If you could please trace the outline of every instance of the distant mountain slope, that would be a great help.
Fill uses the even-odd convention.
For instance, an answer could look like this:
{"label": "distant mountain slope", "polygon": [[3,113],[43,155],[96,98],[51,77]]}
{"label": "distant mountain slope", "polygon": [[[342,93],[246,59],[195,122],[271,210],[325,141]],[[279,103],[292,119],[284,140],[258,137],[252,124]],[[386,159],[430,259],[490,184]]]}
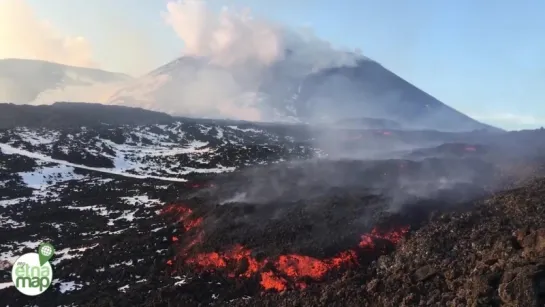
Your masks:
{"label": "distant mountain slope", "polygon": [[496,129],[470,118],[448,106],[371,60],[362,58],[354,67],[338,67],[318,69],[290,61],[289,53],[284,60],[278,62],[264,70],[257,70],[251,62],[227,69],[210,63],[206,58],[190,57],[183,57],[165,65],[142,77],[133,81],[110,98],[108,103],[140,107],[173,114],[199,116],[224,117],[271,121],[304,122],[333,122],[347,118],[373,118],[394,121],[406,128],[417,129],[432,129],[446,131],[466,131],[478,129]]}
{"label": "distant mountain slope", "polygon": [[76,67],[36,60],[12,59],[2,59],[0,63],[0,102],[9,102],[19,104],[25,103],[42,104],[47,104],[59,101],[76,101],[103,102],[108,96],[125,82],[132,78],[128,75],[95,69]]}
{"label": "distant mountain slope", "polygon": [[373,61],[360,61],[356,67],[343,67],[326,69],[310,75],[303,82],[296,104],[297,110],[301,117],[314,118],[325,114],[338,118],[361,116],[386,119],[394,121],[406,128],[425,129],[433,129],[447,131],[462,131],[491,128],[450,107]]}

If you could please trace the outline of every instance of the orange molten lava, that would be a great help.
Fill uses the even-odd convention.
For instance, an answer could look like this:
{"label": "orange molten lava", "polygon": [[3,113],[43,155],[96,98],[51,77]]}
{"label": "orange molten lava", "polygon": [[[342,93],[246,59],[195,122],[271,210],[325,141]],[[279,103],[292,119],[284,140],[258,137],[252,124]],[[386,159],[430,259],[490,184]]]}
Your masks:
{"label": "orange molten lava", "polygon": [[199,217],[195,219],[188,219],[194,213],[191,209],[181,205],[176,205],[172,204],[174,205],[169,205],[164,208],[161,212],[161,214],[165,214],[169,213],[171,214],[175,214],[179,217],[179,221],[183,224],[185,231],[188,231],[201,225],[203,218]]}
{"label": "orange molten lava", "polygon": [[286,283],[287,285],[287,280],[281,277],[276,276],[274,273],[269,271],[270,272],[265,272],[261,273],[261,281],[260,283],[263,288],[269,290],[283,291],[287,289]]}
{"label": "orange molten lava", "polygon": [[186,259],[186,263],[195,265],[203,269],[212,270],[223,268],[227,268],[229,264],[233,271],[228,274],[234,277],[244,277],[248,278],[250,277],[266,264],[266,262],[259,262],[251,256],[251,250],[247,249],[240,245],[236,245],[231,249],[222,253],[215,252],[198,254],[194,257]]}
{"label": "orange molten lava", "polygon": [[381,233],[377,228],[373,228],[369,234],[365,234],[361,236],[361,240],[358,246],[361,248],[366,248],[371,249],[375,248],[375,243],[373,242],[377,239],[381,239],[389,241],[394,244],[397,244],[405,234],[409,231],[409,226],[400,228],[399,229]]}
{"label": "orange molten lava", "polygon": [[[259,275],[261,286],[266,290],[282,291],[291,288],[303,289],[308,286],[305,281],[313,280],[318,281],[323,280],[330,271],[340,269],[344,267],[358,265],[358,250],[354,249],[341,252],[333,257],[325,259],[317,259],[309,256],[294,254],[281,255],[275,258],[267,258],[263,260],[259,260],[254,257],[251,250],[241,245],[236,245],[225,251],[218,251],[188,256],[190,249],[194,246],[202,242],[204,233],[200,229],[189,243],[184,244],[180,253],[186,264],[192,265],[201,270],[208,271],[221,271],[231,278],[251,278]],[[409,231],[409,227],[402,228],[389,231],[380,231],[376,228],[372,229],[370,233],[361,236],[359,248],[366,250],[375,248],[375,240],[379,239],[389,241],[394,244],[398,243],[403,236]],[[203,217],[188,219],[194,212],[187,207],[172,205],[165,208],[164,212],[177,213],[185,231],[198,227],[203,221]],[[172,259],[166,263],[172,266]],[[178,237],[173,237],[172,241],[177,241]]]}
{"label": "orange molten lava", "polygon": [[328,265],[324,262],[320,260],[306,256],[294,254],[295,255],[281,255],[277,261],[275,266],[280,272],[284,272],[286,276],[293,277],[299,277],[306,276],[310,277],[314,279],[318,279],[325,275],[329,269]]}
{"label": "orange molten lava", "polygon": [[172,214],[176,214],[180,216],[182,218],[184,218],[192,214],[192,210],[191,209],[184,206],[173,204],[165,206],[166,207],[161,210],[161,214],[168,214],[168,213]]}
{"label": "orange molten lava", "polygon": [[216,252],[211,252],[213,253],[206,253],[200,254],[193,258],[188,259],[187,258],[186,263],[192,264],[196,264],[200,266],[213,269],[220,268],[225,268],[227,265],[226,259],[223,256]]}
{"label": "orange molten lava", "polygon": [[[357,264],[357,257],[354,251],[343,252],[335,257],[323,260],[301,255],[293,254],[279,256],[277,260],[266,259],[260,262],[251,255],[251,250],[247,249],[240,245],[237,245],[224,253],[213,252],[200,254],[185,260],[186,263],[194,265],[204,270],[214,271],[221,269],[227,269],[229,277],[249,278],[261,271],[261,284],[265,289],[282,290],[286,289],[288,285],[288,278],[295,281],[295,286],[299,288],[303,288],[307,285],[299,279],[308,278],[315,280],[320,280],[331,270],[340,268],[344,265]],[[271,262],[276,273],[270,271],[266,271],[265,266]]]}
{"label": "orange molten lava", "polygon": [[204,218],[200,217],[194,220],[190,220],[185,223],[184,222],[184,227],[186,231],[188,231],[196,227],[200,226],[201,222],[202,224],[203,219]]}

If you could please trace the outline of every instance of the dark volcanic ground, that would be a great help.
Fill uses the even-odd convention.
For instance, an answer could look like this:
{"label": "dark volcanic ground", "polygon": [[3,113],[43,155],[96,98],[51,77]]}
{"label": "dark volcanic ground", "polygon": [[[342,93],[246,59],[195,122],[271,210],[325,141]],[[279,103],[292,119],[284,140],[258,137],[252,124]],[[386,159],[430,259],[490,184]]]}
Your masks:
{"label": "dark volcanic ground", "polygon": [[[422,137],[423,133],[348,132],[338,137],[350,139],[344,151],[356,156],[372,138],[391,150],[388,159],[378,160],[331,159],[322,158],[329,148],[318,148],[307,132],[295,134],[278,128],[225,126],[205,127],[189,123],[160,125],[153,128],[124,126],[51,131],[3,130],[0,163],[0,300],[6,306],[543,306],[545,302],[545,228],[543,200],[545,180],[541,179],[545,158],[541,153],[542,131],[486,136],[476,134],[448,135],[440,146],[441,137]],[[54,285],[37,298],[26,297],[10,286],[11,263],[18,255],[33,251],[41,241],[50,241],[58,250],[53,261]],[[425,142],[428,146],[407,150]],[[25,157],[30,151],[41,156]],[[57,152],[56,159],[43,161]],[[183,145],[193,150],[179,151]],[[168,130],[172,135],[161,137]]]}

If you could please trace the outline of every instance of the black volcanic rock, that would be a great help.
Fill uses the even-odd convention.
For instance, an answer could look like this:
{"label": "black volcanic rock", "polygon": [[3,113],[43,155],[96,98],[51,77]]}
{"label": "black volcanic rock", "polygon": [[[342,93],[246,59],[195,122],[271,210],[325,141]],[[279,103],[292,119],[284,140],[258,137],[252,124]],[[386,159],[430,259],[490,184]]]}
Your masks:
{"label": "black volcanic rock", "polygon": [[[61,104],[49,107],[73,110],[69,127],[0,129],[0,301],[9,306],[318,306],[336,307],[367,306],[542,306],[545,302],[545,179],[545,131],[447,133],[434,131],[382,131],[291,125],[180,118],[166,124],[122,124],[123,120],[142,119],[138,116],[117,119],[102,115],[110,110],[135,110],[96,105]],[[53,262],[55,282],[41,296],[27,297],[10,286],[12,261],[20,254],[35,251],[34,242],[50,241],[57,249]],[[355,263],[330,270],[317,279],[305,274],[300,279],[289,279],[286,292],[262,289],[263,272],[276,272],[280,278],[289,272],[275,266],[275,259],[295,253],[312,269],[339,259],[330,257],[348,249],[356,252]],[[326,159],[314,140],[329,130],[331,138],[339,139],[342,150],[350,145],[383,148],[385,153],[401,143],[412,148],[389,159]],[[205,270],[185,260],[201,253],[223,256],[234,244],[242,244],[257,261],[270,260],[247,278],[240,275],[253,264],[246,254],[240,262]],[[364,236],[374,234],[374,249],[362,244]],[[393,236],[381,230],[405,226]],[[180,214],[164,214],[171,208],[186,209]],[[233,167],[231,173],[215,174],[224,167]],[[131,174],[162,177],[133,178]],[[76,120],[98,124],[82,126]],[[287,256],[289,264],[299,259]],[[35,125],[51,125],[48,120]],[[306,289],[294,282],[305,282]],[[93,114],[87,108],[101,110]],[[99,123],[106,118],[111,124]]]}
{"label": "black volcanic rock", "polygon": [[120,106],[112,106],[90,103],[77,103],[59,102],[51,105],[29,106],[31,105],[20,105],[0,103],[0,129],[7,129],[17,127],[41,127],[56,128],[65,127],[98,126],[104,124],[119,125],[154,124],[169,123],[173,121],[172,117],[166,114],[137,108],[132,108]]}
{"label": "black volcanic rock", "polygon": [[[540,179],[519,188],[504,192],[477,203],[466,211],[437,214],[423,227],[415,231],[400,243],[394,253],[381,257],[364,270],[347,274],[332,283],[303,291],[291,291],[283,294],[269,293],[247,300],[240,300],[223,306],[389,306],[534,306],[545,305],[545,262],[542,251],[544,239],[544,209],[542,205],[545,181]],[[527,253],[528,249],[541,252]]]}

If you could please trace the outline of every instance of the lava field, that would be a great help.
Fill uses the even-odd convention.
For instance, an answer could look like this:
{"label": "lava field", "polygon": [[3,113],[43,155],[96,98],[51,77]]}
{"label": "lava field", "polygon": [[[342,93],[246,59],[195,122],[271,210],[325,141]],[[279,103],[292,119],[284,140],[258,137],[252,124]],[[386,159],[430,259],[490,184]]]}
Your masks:
{"label": "lava field", "polygon": [[[338,131],[334,141],[328,141],[330,135],[294,127],[286,128],[211,123],[205,124],[186,121],[160,125],[53,128],[14,128],[0,131],[0,302],[6,306],[456,306],[545,306],[545,225],[544,132],[441,134],[430,132],[362,131]],[[25,297],[11,285],[11,265],[18,255],[34,250],[44,240],[52,243],[57,250],[52,262],[55,280],[49,290],[37,297]],[[356,160],[371,143],[381,150]]]}

